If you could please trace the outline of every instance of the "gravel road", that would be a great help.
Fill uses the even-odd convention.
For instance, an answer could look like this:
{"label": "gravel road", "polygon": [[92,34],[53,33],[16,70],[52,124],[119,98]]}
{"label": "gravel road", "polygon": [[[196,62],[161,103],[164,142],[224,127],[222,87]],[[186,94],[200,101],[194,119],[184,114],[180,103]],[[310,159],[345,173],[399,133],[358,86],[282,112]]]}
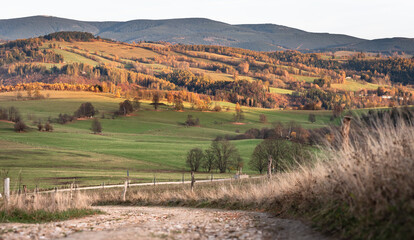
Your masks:
{"label": "gravel road", "polygon": [[267,213],[208,209],[175,208],[161,207],[134,207],[107,206],[95,208],[103,210],[106,214],[59,222],[40,224],[0,224],[0,239],[82,239],[95,240],[108,239],[112,240],[145,239],[301,239],[312,240],[327,238],[313,231],[299,221],[276,218]]}

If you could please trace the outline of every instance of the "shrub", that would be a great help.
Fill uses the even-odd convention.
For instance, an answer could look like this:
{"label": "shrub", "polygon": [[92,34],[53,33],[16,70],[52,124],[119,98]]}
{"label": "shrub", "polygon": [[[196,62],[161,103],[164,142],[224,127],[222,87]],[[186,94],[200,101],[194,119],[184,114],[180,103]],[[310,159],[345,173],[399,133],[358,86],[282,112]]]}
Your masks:
{"label": "shrub", "polygon": [[187,118],[186,122],[185,120],[185,125],[188,126],[199,126],[200,124],[199,118],[194,119],[192,115],[188,115]]}
{"label": "shrub", "polygon": [[45,131],[50,132],[54,131],[53,130],[53,126],[48,122],[47,122],[44,127]]}
{"label": "shrub", "polygon": [[215,105],[213,109],[215,112],[221,112],[222,111],[222,107],[219,105]]}
{"label": "shrub", "polygon": [[78,118],[84,117],[88,117],[90,118],[94,116],[98,112],[90,102],[88,102],[81,104],[81,105],[77,111],[75,111],[74,116]]}
{"label": "shrub", "polygon": [[91,129],[95,134],[103,132],[102,131],[102,127],[100,121],[99,122],[98,118],[94,118],[92,122],[92,123]]}
{"label": "shrub", "polygon": [[22,132],[26,130],[27,128],[27,127],[23,121],[20,120],[18,121],[14,124],[14,130],[17,132]]}
{"label": "shrub", "polygon": [[119,110],[117,112],[118,115],[124,115],[124,116],[133,112],[134,111],[134,107],[131,101],[127,100],[124,100],[126,101],[120,103],[119,106]]}
{"label": "shrub", "polygon": [[316,122],[316,118],[315,114],[309,114],[308,119],[308,121],[312,123]]}
{"label": "shrub", "polygon": [[267,119],[266,115],[264,114],[260,114],[259,118],[260,122],[264,124],[268,122]]}
{"label": "shrub", "polygon": [[41,123],[40,121],[37,126],[38,130],[38,131],[42,131],[44,127]]}

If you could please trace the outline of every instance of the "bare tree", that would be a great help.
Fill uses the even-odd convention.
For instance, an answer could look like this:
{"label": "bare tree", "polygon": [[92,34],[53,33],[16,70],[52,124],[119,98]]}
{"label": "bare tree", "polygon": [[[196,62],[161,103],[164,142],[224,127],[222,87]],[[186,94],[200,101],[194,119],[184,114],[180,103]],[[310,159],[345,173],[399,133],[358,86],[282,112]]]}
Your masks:
{"label": "bare tree", "polygon": [[192,148],[187,154],[186,164],[189,168],[190,166],[191,171],[193,171],[197,172],[199,169],[201,165],[204,158],[204,154],[202,150],[199,148]]}
{"label": "bare tree", "polygon": [[100,123],[98,118],[94,118],[92,122],[92,123],[91,129],[95,134],[100,133],[102,132],[102,128],[101,123]]}
{"label": "bare tree", "polygon": [[239,157],[238,151],[234,145],[227,140],[223,139],[217,139],[212,142],[210,149],[212,152],[214,156],[214,161],[217,168],[219,169],[220,173],[224,173],[232,167],[234,167],[237,159],[237,157]]}

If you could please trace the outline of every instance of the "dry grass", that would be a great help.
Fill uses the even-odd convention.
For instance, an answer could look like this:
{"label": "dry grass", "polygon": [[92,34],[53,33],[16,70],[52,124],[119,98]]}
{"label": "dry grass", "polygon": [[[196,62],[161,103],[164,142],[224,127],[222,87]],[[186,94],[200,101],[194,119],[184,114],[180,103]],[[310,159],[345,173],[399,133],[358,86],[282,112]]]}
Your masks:
{"label": "dry grass", "polygon": [[[50,211],[59,211],[73,207],[79,208],[88,207],[90,203],[99,204],[158,205],[204,207],[214,207],[236,209],[264,210],[283,216],[294,216],[311,221],[320,229],[346,239],[413,239],[414,232],[414,127],[401,122],[394,123],[388,119],[381,122],[374,122],[371,127],[352,127],[350,146],[344,148],[336,146],[325,147],[319,156],[315,156],[318,161],[312,166],[305,166],[290,172],[278,174],[270,180],[263,178],[244,181],[234,181],[225,183],[197,184],[193,193],[187,185],[147,187],[130,189],[127,194],[127,201],[122,201],[122,190],[118,189],[90,192],[86,195],[79,192],[72,201],[69,194],[39,196],[33,200],[27,199],[22,200],[14,199],[10,205],[14,208],[31,210],[36,209],[46,209]],[[29,200],[30,204],[22,203]]]}
{"label": "dry grass", "polygon": [[[178,205],[202,207],[217,207],[237,209],[258,209],[289,216],[295,215],[311,221],[320,229],[343,238],[362,239],[412,239],[414,235],[414,157],[414,128],[401,122],[397,123],[397,127],[393,127],[390,121],[375,123],[375,127],[354,128],[350,146],[339,150],[335,147],[324,148],[323,155],[317,156],[318,162],[313,166],[304,166],[297,170],[287,173],[279,174],[269,181],[265,180],[255,180],[225,183],[218,185],[198,185],[195,191],[191,192],[188,186],[182,186],[158,188],[135,189],[128,193],[126,204],[144,205],[148,204],[163,205]],[[119,192],[114,191],[96,195],[94,201],[100,204],[117,204],[122,203]]]}
{"label": "dry grass", "polygon": [[92,203],[89,195],[83,192],[74,192],[73,193],[67,192],[62,192],[47,194],[12,194],[8,202],[2,201],[0,204],[0,210],[5,211],[3,210],[9,211],[15,209],[17,209],[30,212],[31,211],[43,210],[49,212],[55,212],[64,211],[70,209],[85,209],[90,207]]}

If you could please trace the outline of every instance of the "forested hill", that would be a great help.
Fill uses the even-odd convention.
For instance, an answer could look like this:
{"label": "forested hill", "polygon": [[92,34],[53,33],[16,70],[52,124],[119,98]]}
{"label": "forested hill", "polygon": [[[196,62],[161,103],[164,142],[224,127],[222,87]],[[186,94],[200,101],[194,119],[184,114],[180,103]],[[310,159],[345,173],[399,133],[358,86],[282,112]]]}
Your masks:
{"label": "forested hill", "polygon": [[290,49],[308,51],[315,51],[337,49],[364,51],[371,51],[392,52],[396,51],[409,53],[414,52],[414,39],[405,39],[365,40],[346,35],[322,33],[312,33],[288,27],[270,24],[232,25],[207,19],[198,18],[159,20],[136,20],[124,22],[89,22],[53,17],[35,16],[23,18],[0,20],[0,39],[9,40],[36,37],[59,31],[74,31],[89,32],[101,37],[131,43],[141,41],[163,41],[173,43],[215,45],[228,46],[260,51],[270,51]]}
{"label": "forested hill", "polygon": [[[140,92],[139,98],[149,98],[158,91],[163,91],[163,99],[174,102],[174,94],[181,92],[180,97],[203,110],[212,109],[211,101],[226,101],[252,107],[299,109],[307,110],[394,106],[414,104],[414,59],[406,56],[389,57],[380,54],[339,51],[331,53],[303,53],[296,51],[261,52],[236,48],[208,45],[186,45],[163,43],[139,42],[131,44],[103,39],[86,32],[57,32],[38,38],[24,39],[12,41],[0,45],[0,91],[13,91],[37,89],[73,89],[105,92],[130,98]],[[47,85],[35,85],[39,82]]]}

